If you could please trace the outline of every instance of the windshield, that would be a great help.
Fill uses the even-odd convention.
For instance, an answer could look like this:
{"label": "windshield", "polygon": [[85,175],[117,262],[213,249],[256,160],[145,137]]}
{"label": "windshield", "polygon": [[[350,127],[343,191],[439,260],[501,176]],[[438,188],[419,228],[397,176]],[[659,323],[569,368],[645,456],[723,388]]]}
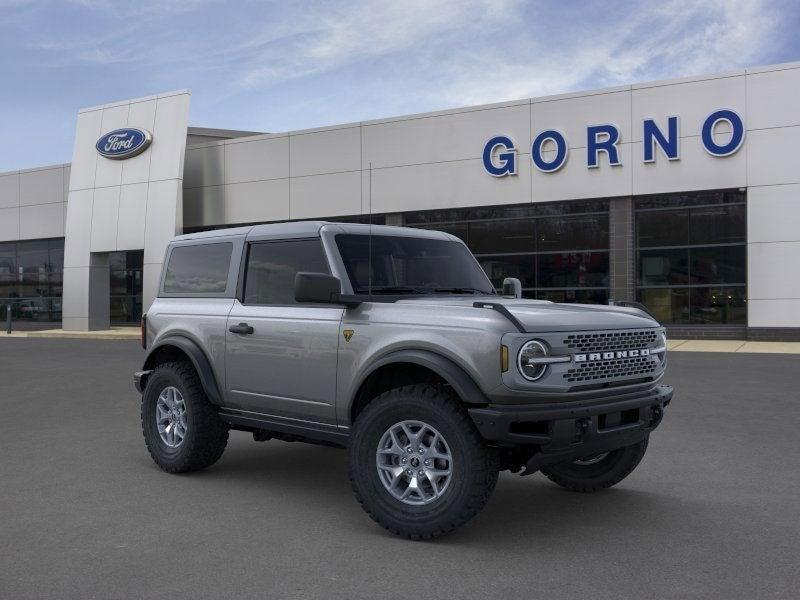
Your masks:
{"label": "windshield", "polygon": [[[370,290],[374,294],[429,294],[433,293],[474,294],[495,294],[491,283],[475,259],[463,244],[455,241],[418,237],[390,236],[370,236],[360,234],[338,234],[335,239],[355,294],[367,294]],[[368,254],[371,245],[371,262]]]}

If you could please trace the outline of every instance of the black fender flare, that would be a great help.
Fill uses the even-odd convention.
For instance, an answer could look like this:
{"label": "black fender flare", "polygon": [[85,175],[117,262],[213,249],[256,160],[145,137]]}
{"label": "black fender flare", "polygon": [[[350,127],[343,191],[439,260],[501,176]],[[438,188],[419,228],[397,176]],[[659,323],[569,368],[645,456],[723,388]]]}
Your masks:
{"label": "black fender flare", "polygon": [[388,353],[370,364],[361,377],[351,396],[348,410],[351,410],[363,385],[374,372],[384,366],[396,363],[412,363],[429,369],[444,379],[465,403],[482,405],[489,404],[488,399],[472,377],[461,367],[449,358],[430,350],[414,349],[404,349]]}
{"label": "black fender flare", "polygon": [[177,335],[170,335],[160,340],[149,350],[143,367],[147,372],[155,367],[154,359],[159,349],[169,346],[177,347],[187,355],[195,368],[203,388],[210,401],[216,405],[222,405],[222,399],[213,369],[209,360],[197,342],[188,337]]}

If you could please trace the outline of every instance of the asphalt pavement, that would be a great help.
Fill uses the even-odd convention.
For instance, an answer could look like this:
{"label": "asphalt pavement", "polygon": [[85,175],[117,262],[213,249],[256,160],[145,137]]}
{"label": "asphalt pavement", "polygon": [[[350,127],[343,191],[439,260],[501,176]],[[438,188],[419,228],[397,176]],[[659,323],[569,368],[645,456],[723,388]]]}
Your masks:
{"label": "asphalt pavement", "polygon": [[487,508],[464,528],[435,542],[408,542],[383,531],[365,515],[350,494],[344,450],[275,441],[256,444],[248,434],[234,431],[222,461],[204,472],[179,476],[162,473],[146,453],[140,430],[138,396],[131,384],[131,372],[138,368],[144,353],[135,342],[0,338],[0,598],[186,598],[463,599],[472,598],[711,599],[797,598],[800,591],[800,395],[795,378],[800,376],[798,355],[671,353],[668,379],[676,388],[675,398],[640,467],[616,488],[593,496],[565,492],[539,475],[523,478],[505,472]]}

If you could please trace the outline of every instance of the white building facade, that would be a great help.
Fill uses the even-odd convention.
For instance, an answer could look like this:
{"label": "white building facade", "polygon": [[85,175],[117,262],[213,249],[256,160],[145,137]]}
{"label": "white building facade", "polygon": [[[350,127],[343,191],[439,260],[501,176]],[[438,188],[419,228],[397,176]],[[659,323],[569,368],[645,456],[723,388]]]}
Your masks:
{"label": "white building facade", "polygon": [[[641,301],[678,335],[760,339],[800,339],[800,85],[800,62],[718,75],[649,83],[276,134],[188,128],[190,93],[178,91],[79,111],[72,164],[0,174],[0,302],[21,325],[60,322],[65,329],[103,329],[113,322],[136,322],[153,298],[166,244],[173,234],[243,224],[309,219],[355,220],[442,229],[464,238],[493,280],[518,276],[528,297],[567,302]],[[114,149],[115,140],[141,147]]]}

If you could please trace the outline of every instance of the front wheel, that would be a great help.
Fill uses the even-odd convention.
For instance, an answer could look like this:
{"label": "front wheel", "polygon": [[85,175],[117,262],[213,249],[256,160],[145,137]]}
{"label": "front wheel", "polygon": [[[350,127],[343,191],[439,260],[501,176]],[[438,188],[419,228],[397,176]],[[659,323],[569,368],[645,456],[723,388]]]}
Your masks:
{"label": "front wheel", "polygon": [[542,473],[552,481],[568,490],[585,493],[597,492],[615,485],[624,479],[638,466],[644,455],[648,445],[648,438],[644,438],[641,442],[605,453],[589,456],[570,462],[551,465],[541,468]]}
{"label": "front wheel", "polygon": [[199,470],[210,466],[220,458],[227,444],[229,434],[227,425],[219,418],[216,408],[209,401],[191,364],[186,362],[172,362],[159,365],[149,377],[142,396],[141,411],[141,423],[146,445],[154,461],[163,470],[172,473],[179,473]]}
{"label": "front wheel", "polygon": [[412,385],[390,390],[372,401],[357,418],[349,445],[349,476],[356,498],[372,519],[391,532],[410,539],[431,539],[446,533],[467,522],[485,506],[496,484],[499,470],[496,452],[485,444],[461,405],[443,388],[430,385]]}

